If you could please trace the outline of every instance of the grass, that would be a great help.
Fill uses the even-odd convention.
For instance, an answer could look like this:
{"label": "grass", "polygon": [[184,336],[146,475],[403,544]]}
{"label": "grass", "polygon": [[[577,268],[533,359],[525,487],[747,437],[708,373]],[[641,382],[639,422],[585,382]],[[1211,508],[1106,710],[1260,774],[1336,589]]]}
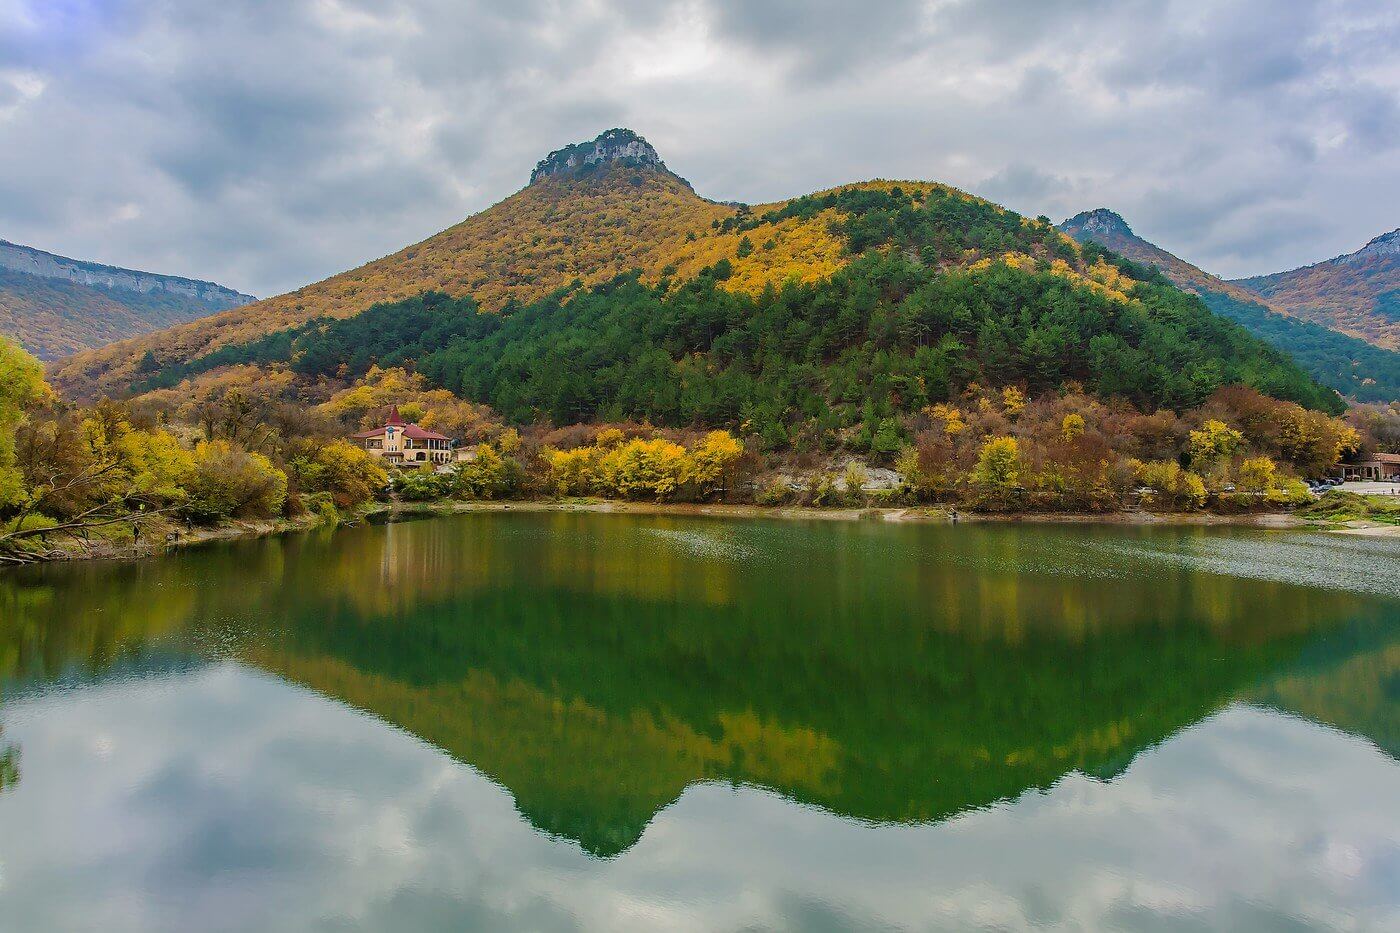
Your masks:
{"label": "grass", "polygon": [[1400,526],[1400,498],[1380,496],[1368,496],[1346,491],[1333,490],[1326,493],[1315,502],[1298,510],[1297,515],[1336,524],[1354,521],[1365,521]]}

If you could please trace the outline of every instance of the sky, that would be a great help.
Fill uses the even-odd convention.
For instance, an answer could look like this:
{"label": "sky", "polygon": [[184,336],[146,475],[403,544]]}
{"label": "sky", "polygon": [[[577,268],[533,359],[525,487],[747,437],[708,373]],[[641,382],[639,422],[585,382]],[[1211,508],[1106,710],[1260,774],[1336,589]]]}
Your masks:
{"label": "sky", "polygon": [[0,237],[82,259],[213,280],[263,297],[290,290],[414,243],[517,191],[546,152],[618,125],[638,131],[707,198],[765,202],[872,177],[935,179],[1054,221],[1102,205],[1120,211],[1138,233],[1214,273],[1235,276],[1273,272],[1349,252],[1400,224],[1400,3],[1376,0],[590,0],[0,0]]}

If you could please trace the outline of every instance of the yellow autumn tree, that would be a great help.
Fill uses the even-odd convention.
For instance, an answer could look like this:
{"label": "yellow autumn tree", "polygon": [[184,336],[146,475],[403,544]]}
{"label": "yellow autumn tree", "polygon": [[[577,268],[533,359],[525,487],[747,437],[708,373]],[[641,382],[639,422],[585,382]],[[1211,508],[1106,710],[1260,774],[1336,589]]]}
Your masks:
{"label": "yellow autumn tree", "polygon": [[1206,489],[1201,477],[1194,473],[1183,469],[1178,463],[1171,461],[1160,461],[1148,462],[1132,461],[1132,466],[1140,483],[1147,490],[1143,504],[1147,506],[1159,505],[1174,509],[1194,509],[1204,505],[1207,497]]}
{"label": "yellow autumn tree", "polygon": [[5,337],[0,336],[0,508],[18,502],[24,491],[22,476],[15,463],[15,434],[24,421],[26,408],[50,396],[50,392],[44,379],[42,366],[37,359]]}
{"label": "yellow autumn tree", "polygon": [[708,495],[725,482],[726,477],[743,454],[743,444],[726,431],[712,431],[698,444],[689,449],[683,482],[694,487],[700,496]]}
{"label": "yellow autumn tree", "polygon": [[1189,435],[1188,448],[1193,467],[1198,470],[1209,469],[1234,453],[1243,442],[1243,435],[1219,420],[1206,420],[1200,429],[1191,431]]}
{"label": "yellow autumn tree", "polygon": [[978,460],[971,477],[981,503],[987,507],[1003,508],[1009,505],[1019,485],[1022,467],[1020,448],[1016,438],[1008,436],[997,436],[986,440],[979,451]]}
{"label": "yellow autumn tree", "polygon": [[598,462],[599,479],[605,491],[626,498],[650,497],[660,501],[670,498],[684,481],[689,465],[685,448],[681,445],[663,438],[633,439],[608,451]]}

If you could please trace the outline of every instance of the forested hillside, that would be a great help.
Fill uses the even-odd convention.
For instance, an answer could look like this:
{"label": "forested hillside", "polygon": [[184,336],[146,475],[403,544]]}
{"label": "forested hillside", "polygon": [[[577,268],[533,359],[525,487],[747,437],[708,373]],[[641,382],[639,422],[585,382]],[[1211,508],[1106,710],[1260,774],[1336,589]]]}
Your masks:
{"label": "forested hillside", "polygon": [[50,360],[165,328],[246,303],[253,298],[211,283],[87,263],[0,241],[0,333],[14,338],[42,359]]}
{"label": "forested hillside", "polygon": [[1284,314],[1265,303],[1263,298],[1238,284],[1224,281],[1135,235],[1123,218],[1112,211],[1101,209],[1080,214],[1060,226],[1079,242],[1095,242],[1135,262],[1157,268],[1181,289],[1200,295],[1211,310],[1239,323],[1252,333],[1293,357],[1316,380],[1360,402],[1388,402],[1400,399],[1400,352],[1380,347],[1326,326]]}
{"label": "forested hillside", "polygon": [[[895,445],[898,417],[949,399],[973,383],[1020,386],[1034,395],[1077,381],[1099,397],[1123,397],[1148,410],[1196,407],[1221,387],[1238,383],[1315,409],[1341,410],[1337,395],[1317,385],[1287,359],[1151,271],[1111,258],[1097,246],[1078,247],[1051,226],[945,190],[888,183],[802,198],[762,213],[746,212],[720,223],[721,232],[739,237],[735,253],[689,278],[646,283],[636,272],[587,289],[564,289],[535,302],[485,315],[474,300],[435,294],[383,305],[350,320],[314,322],[163,368],[154,357],[143,360],[135,391],[162,388],[229,364],[284,365],[303,379],[356,378],[375,366],[411,365],[432,382],[520,422],[648,419],[658,424],[727,426],[758,434],[774,448],[804,438],[827,446],[854,429],[867,449],[882,429]],[[726,287],[756,251],[751,233],[823,216],[854,259],[827,278],[753,290]]]}

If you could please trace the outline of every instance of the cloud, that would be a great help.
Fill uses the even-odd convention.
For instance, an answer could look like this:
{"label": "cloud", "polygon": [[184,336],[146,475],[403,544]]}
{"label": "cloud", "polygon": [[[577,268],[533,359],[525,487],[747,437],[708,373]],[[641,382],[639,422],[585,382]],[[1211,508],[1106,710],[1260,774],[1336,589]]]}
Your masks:
{"label": "cloud", "polygon": [[976,194],[1015,209],[1028,204],[1042,204],[1069,190],[1072,184],[1065,178],[1051,175],[1023,162],[1015,162],[1003,168],[983,181],[974,189]]}
{"label": "cloud", "polygon": [[540,0],[0,0],[0,236],[84,258],[212,279],[261,295],[288,290],[415,242],[518,189],[544,152],[620,124],[647,134],[670,165],[710,197],[763,202],[854,179],[882,176],[933,178],[1005,199],[1020,211],[1059,216],[1108,204],[1171,250],[1224,275],[1271,271],[1341,253],[1396,225],[1396,204],[1377,194],[1400,189],[1400,10],[1382,0],[1171,0],[902,0],[882,4],[608,0],[583,5]]}

